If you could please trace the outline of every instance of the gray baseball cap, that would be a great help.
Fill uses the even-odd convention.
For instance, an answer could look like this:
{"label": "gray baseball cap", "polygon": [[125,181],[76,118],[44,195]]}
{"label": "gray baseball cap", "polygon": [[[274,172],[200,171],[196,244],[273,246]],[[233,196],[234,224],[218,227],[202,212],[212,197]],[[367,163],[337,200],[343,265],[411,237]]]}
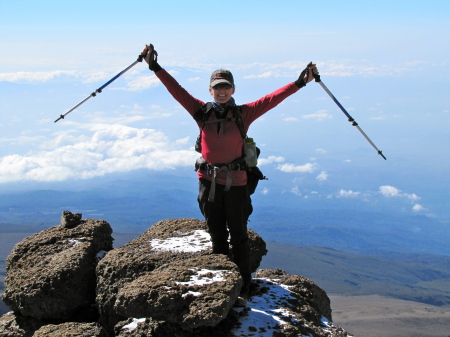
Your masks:
{"label": "gray baseball cap", "polygon": [[234,88],[234,81],[232,73],[228,70],[224,69],[219,69],[214,71],[211,75],[210,80],[210,86],[211,88],[221,83],[226,83],[232,85]]}

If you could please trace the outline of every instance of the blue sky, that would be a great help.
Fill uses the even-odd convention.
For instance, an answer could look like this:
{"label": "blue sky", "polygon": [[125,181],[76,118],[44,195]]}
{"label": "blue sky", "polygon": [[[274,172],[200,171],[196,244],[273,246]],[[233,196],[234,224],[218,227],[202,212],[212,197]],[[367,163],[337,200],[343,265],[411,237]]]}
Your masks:
{"label": "blue sky", "polygon": [[233,71],[237,85],[235,97],[238,103],[250,102],[294,80],[309,61],[316,62],[324,82],[389,160],[384,161],[351,124],[318,84],[313,82],[253,124],[250,132],[262,150],[261,166],[278,178],[270,180],[260,192],[267,196],[290,192],[301,200],[343,198],[371,202],[381,201],[413,214],[423,214],[449,220],[450,123],[449,88],[450,1],[237,1],[216,2],[208,1],[6,1],[0,0],[0,187],[19,182],[48,182],[95,178],[139,169],[172,171],[192,176],[192,164],[198,154],[191,150],[198,130],[188,115],[171,97],[144,64],[138,64],[96,97],[90,100],[55,125],[54,120],[134,61],[145,44],[152,42],[159,53],[159,63],[173,74],[193,95],[206,101],[209,74],[215,69],[225,67]]}

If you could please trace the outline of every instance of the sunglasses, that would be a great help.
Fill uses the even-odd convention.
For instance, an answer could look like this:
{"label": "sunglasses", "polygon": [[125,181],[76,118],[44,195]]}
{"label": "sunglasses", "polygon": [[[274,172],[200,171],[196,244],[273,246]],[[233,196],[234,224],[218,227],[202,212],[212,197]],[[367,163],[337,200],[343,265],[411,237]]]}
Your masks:
{"label": "sunglasses", "polygon": [[219,84],[212,87],[212,88],[216,90],[225,89],[229,89],[233,88],[233,86],[229,84],[223,83],[221,84]]}

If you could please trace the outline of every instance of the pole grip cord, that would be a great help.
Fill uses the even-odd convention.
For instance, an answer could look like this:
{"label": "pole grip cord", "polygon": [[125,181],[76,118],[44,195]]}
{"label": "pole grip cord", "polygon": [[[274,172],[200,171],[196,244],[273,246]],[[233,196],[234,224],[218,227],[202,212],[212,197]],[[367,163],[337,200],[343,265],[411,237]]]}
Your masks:
{"label": "pole grip cord", "polygon": [[[383,159],[386,160],[386,158],[383,154],[381,150],[378,149],[375,145],[365,133],[359,126],[358,124],[353,118],[340,103],[335,97],[328,89],[321,80],[319,74],[314,74],[313,72],[314,79],[315,77],[315,82],[318,82],[321,86],[327,93],[341,110],[347,117],[349,122],[351,122],[353,126],[355,126],[366,139],[372,146]],[[308,67],[312,65],[312,62],[308,64]]]}

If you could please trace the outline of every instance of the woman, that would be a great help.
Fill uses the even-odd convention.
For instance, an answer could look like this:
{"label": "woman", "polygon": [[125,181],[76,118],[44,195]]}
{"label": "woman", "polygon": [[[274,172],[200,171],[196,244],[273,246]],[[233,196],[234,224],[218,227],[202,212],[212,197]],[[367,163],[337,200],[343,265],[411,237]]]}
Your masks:
{"label": "woman", "polygon": [[[195,118],[200,129],[200,143],[201,153],[206,164],[198,170],[199,186],[198,200],[200,209],[205,217],[209,233],[211,237],[213,253],[229,255],[228,235],[232,246],[233,261],[238,265],[244,281],[240,296],[247,298],[251,281],[250,254],[248,242],[247,226],[248,218],[252,211],[251,201],[247,185],[247,173],[238,166],[231,164],[242,157],[244,139],[237,123],[233,121],[236,105],[233,96],[235,89],[234,79],[232,74],[229,70],[219,69],[211,73],[209,91],[212,97],[212,101],[209,105],[214,110],[209,115],[206,124]],[[254,102],[244,104],[239,107],[242,118],[243,127],[246,134],[251,123],[311,81],[318,72],[315,64],[310,64],[300,75],[297,80]],[[198,111],[205,107],[206,103],[192,96],[167,72],[154,60],[153,45],[146,45],[141,54],[154,72],[174,98],[194,117]]]}

